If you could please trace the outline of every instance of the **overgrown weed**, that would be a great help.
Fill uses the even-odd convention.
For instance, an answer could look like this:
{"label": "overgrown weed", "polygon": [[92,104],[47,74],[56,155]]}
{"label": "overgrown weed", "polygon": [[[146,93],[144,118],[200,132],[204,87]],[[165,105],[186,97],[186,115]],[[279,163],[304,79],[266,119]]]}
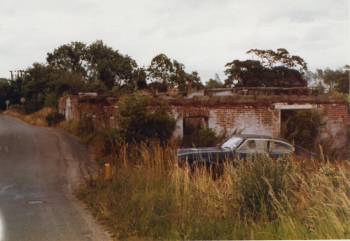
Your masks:
{"label": "overgrown weed", "polygon": [[214,180],[204,168],[192,174],[187,168],[180,168],[177,164],[175,146],[164,146],[157,144],[143,144],[136,146],[122,146],[114,162],[115,174],[110,182],[100,179],[94,180],[80,191],[79,197],[86,202],[96,216],[100,218],[118,238],[123,239],[134,237],[154,239],[330,239],[350,238],[350,170],[347,162],[331,163],[324,163],[308,160],[292,160],[288,159],[274,160],[267,157],[260,157],[246,162],[242,162],[237,166],[225,164],[223,176]]}

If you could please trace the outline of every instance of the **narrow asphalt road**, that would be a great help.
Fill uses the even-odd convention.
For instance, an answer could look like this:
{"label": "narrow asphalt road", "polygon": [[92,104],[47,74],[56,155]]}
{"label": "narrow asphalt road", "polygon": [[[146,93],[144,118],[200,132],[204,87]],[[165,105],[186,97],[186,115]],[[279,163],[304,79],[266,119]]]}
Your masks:
{"label": "narrow asphalt road", "polygon": [[61,132],[48,128],[33,127],[16,119],[0,114],[0,241],[106,241],[110,240],[106,234],[87,212],[72,193],[82,180],[82,176],[86,176],[88,168],[81,164],[88,159],[85,147],[72,137]]}

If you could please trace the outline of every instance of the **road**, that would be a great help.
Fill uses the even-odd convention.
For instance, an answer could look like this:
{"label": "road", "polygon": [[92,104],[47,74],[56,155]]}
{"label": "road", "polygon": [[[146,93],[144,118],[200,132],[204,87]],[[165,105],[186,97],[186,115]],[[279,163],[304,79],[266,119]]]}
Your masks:
{"label": "road", "polygon": [[88,160],[86,148],[74,138],[57,130],[31,126],[11,117],[0,115],[0,241],[106,241],[110,240],[106,233],[94,220],[72,193],[87,175],[89,168],[82,164]]}

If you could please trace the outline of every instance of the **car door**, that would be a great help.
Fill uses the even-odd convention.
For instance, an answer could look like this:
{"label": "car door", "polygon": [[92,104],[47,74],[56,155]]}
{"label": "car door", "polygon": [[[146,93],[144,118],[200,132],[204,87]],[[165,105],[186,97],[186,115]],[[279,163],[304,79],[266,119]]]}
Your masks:
{"label": "car door", "polygon": [[244,141],[241,146],[238,147],[237,152],[238,158],[244,160],[251,158],[257,155],[264,155],[268,154],[268,140],[262,139],[248,139]]}
{"label": "car door", "polygon": [[269,153],[270,157],[275,158],[282,158],[290,155],[293,154],[294,150],[293,146],[287,143],[280,141],[275,140],[271,140],[269,143]]}

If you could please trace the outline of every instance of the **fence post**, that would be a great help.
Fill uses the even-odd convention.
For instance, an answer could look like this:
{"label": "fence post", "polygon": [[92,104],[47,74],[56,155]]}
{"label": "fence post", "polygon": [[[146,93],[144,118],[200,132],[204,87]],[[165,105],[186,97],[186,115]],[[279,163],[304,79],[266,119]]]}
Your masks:
{"label": "fence post", "polygon": [[112,169],[110,163],[105,163],[104,166],[103,174],[104,180],[109,181],[107,180],[111,180],[112,176]]}

